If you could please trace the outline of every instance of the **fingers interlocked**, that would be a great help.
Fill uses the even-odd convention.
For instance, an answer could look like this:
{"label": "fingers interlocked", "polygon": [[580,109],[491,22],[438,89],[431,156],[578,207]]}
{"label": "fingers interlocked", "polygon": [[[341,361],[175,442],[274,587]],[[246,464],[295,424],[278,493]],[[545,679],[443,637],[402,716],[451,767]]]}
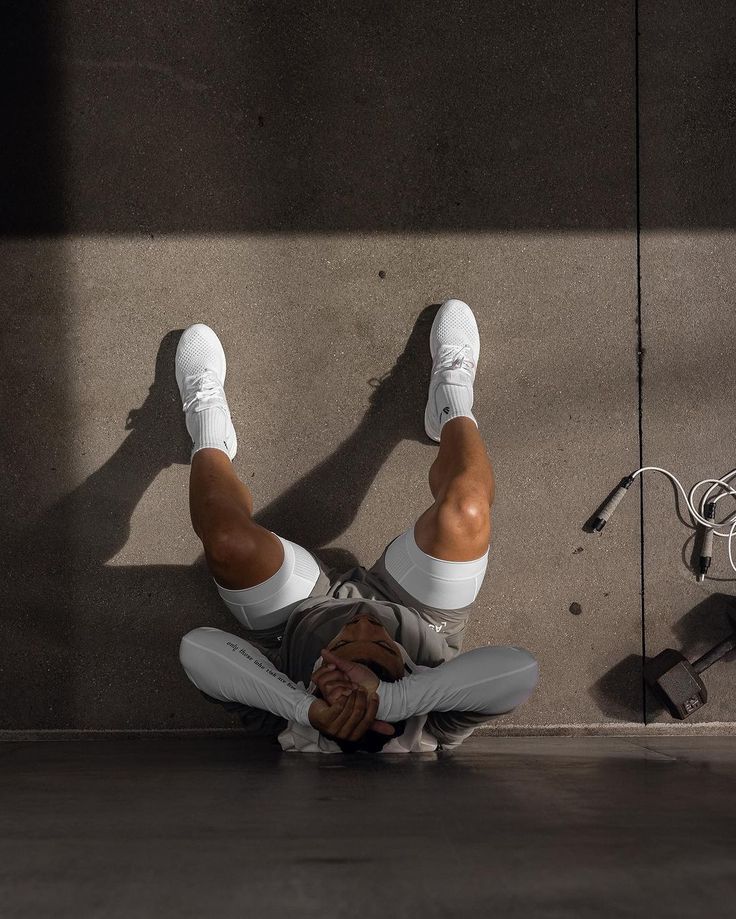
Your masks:
{"label": "fingers interlocked", "polygon": [[342,700],[341,708],[327,726],[329,735],[337,739],[353,741],[359,740],[367,731],[375,719],[379,701],[376,693],[369,697],[364,690],[359,688],[351,692],[347,699]]}
{"label": "fingers interlocked", "polygon": [[348,679],[345,674],[338,670],[332,665],[324,665],[312,674],[312,679],[319,690],[321,695],[329,704],[333,704],[338,699],[345,695],[349,695],[357,686]]}

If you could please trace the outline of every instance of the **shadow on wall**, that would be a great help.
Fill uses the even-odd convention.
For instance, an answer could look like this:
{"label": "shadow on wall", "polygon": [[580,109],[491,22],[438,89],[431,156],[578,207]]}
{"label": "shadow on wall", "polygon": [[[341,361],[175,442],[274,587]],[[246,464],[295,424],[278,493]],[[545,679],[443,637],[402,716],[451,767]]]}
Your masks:
{"label": "shadow on wall", "polygon": [[[232,630],[235,624],[218,597],[202,556],[194,566],[106,566],[128,540],[131,517],[144,492],[163,469],[175,463],[189,464],[191,443],[186,431],[173,369],[180,330],[166,334],[158,351],[154,380],[144,405],[130,412],[126,426],[130,433],[110,460],[74,491],[57,502],[29,527],[16,529],[10,549],[9,576],[18,605],[14,618],[19,624],[3,654],[9,685],[26,687],[3,706],[0,728],[179,727],[178,712],[165,712],[184,685],[178,661],[178,641],[187,630],[205,624]],[[426,344],[438,304],[424,308],[392,370],[374,384],[368,410],[352,435],[328,458],[271,504],[253,515],[257,523],[311,549],[332,572],[342,572],[360,563],[347,550],[320,548],[336,539],[350,526],[379,470],[396,446],[407,438],[430,444],[422,424],[430,371]]]}
{"label": "shadow on wall", "polygon": [[[182,0],[158,4],[134,0],[121,4],[56,4],[34,13],[19,3],[7,17],[20,25],[20,42],[9,41],[9,54],[33,61],[50,57],[63,75],[64,214],[47,212],[31,151],[14,164],[20,180],[9,187],[11,221],[0,221],[0,233],[72,232],[127,233],[505,229],[634,228],[635,222],[634,16],[631,4],[587,3],[582,17],[579,3],[527,4],[481,0],[424,0],[420,3],[222,0],[196,6]],[[50,47],[37,39],[38,26],[51,38]]]}
{"label": "shadow on wall", "polygon": [[[131,0],[123,4],[7,4],[2,16],[2,89],[7,93],[8,141],[2,152],[3,175],[11,177],[0,205],[0,232],[4,235],[56,232],[255,232],[368,230],[633,229],[636,224],[635,4],[588,2],[535,3],[427,0],[420,3],[218,0],[197,7],[184,0],[157,4]],[[642,220],[645,227],[732,227],[736,222],[736,201],[714,177],[732,176],[732,50],[736,23],[730,3],[639,5]],[[54,111],[36,90],[50,67],[58,73]],[[63,208],[54,206],[62,172]],[[54,151],[54,170],[46,169],[48,150]]]}

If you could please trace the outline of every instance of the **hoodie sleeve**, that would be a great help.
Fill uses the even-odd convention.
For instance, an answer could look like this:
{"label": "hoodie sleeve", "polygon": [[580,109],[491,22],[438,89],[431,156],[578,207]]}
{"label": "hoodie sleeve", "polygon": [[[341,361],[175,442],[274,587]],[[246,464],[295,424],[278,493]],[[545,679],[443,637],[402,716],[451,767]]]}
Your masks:
{"label": "hoodie sleeve", "polygon": [[376,718],[390,722],[397,722],[409,717],[437,711],[453,711],[474,712],[484,715],[496,715],[511,711],[530,696],[538,680],[538,665],[536,659],[526,650],[512,646],[488,646],[467,651],[436,667],[420,671],[395,682],[380,682],[377,690],[380,702]]}
{"label": "hoodie sleeve", "polygon": [[308,716],[309,710],[315,699],[301,684],[295,684],[289,677],[275,669],[272,663],[253,645],[239,637],[215,628],[202,627],[187,633],[180,643],[180,661],[190,681],[199,689],[215,700],[237,702],[270,712],[287,720],[306,726],[311,726]]}

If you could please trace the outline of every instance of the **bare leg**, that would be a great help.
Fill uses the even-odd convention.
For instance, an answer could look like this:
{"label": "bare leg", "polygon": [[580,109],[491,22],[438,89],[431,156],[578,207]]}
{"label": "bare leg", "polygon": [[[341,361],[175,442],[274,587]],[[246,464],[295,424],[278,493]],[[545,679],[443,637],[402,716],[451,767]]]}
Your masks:
{"label": "bare leg", "polygon": [[414,538],[420,549],[433,557],[453,561],[467,561],[482,557],[489,547],[491,535],[491,508],[495,495],[495,479],[485,445],[474,422],[468,417],[457,417],[445,423],[442,428],[439,453],[429,471],[429,484],[435,503],[417,519],[414,529]]}
{"label": "bare leg", "polygon": [[284,559],[283,545],[275,535],[252,521],[253,499],[248,487],[240,481],[229,458],[223,451],[215,449],[201,449],[192,456],[189,493],[191,518],[194,530],[202,542],[210,572],[220,585],[229,589],[243,589],[262,583],[278,571]]}

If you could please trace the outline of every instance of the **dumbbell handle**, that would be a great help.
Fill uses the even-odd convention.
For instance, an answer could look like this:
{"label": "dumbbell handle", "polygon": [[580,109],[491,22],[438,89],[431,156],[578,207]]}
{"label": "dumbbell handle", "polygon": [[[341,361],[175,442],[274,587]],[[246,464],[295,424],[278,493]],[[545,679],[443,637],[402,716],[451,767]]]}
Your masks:
{"label": "dumbbell handle", "polygon": [[691,664],[696,673],[702,673],[728,653],[736,648],[736,631],[728,637],[716,645]]}

